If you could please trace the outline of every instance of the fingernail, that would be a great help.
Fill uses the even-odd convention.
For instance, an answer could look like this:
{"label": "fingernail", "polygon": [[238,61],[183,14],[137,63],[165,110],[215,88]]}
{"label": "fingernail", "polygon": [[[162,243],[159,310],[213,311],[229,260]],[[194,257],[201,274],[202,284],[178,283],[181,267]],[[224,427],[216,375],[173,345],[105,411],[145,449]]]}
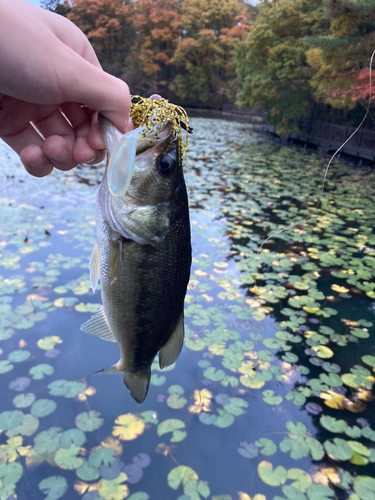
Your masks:
{"label": "fingernail", "polygon": [[91,165],[93,165],[98,162],[98,155],[96,155],[91,161],[87,162],[86,163],[86,164]]}

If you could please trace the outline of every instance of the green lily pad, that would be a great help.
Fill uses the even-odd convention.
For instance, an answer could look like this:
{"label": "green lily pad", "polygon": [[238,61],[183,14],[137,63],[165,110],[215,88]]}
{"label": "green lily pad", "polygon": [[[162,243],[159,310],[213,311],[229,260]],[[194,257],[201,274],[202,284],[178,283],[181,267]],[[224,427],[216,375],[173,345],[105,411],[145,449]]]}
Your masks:
{"label": "green lily pad", "polygon": [[100,477],[99,470],[99,469],[89,464],[89,462],[84,462],[84,463],[81,467],[77,469],[76,473],[79,478],[84,481],[93,481],[99,478]]}
{"label": "green lily pad", "polygon": [[54,369],[51,365],[42,363],[37,365],[33,367],[29,370],[29,374],[31,375],[34,380],[40,380],[45,378],[45,376],[51,375],[54,373]]}
{"label": "green lily pad", "polygon": [[367,476],[359,476],[354,479],[353,487],[355,492],[361,500],[374,500],[375,496],[374,491],[375,493],[375,479],[371,477]]}
{"label": "green lily pad", "polygon": [[183,440],[186,436],[185,426],[185,424],[183,421],[176,419],[167,419],[159,424],[157,428],[157,435],[161,436],[168,433],[172,433],[171,442],[178,442]]}
{"label": "green lily pad", "polygon": [[78,429],[73,428],[71,429],[65,430],[64,432],[60,434],[59,439],[59,443],[60,447],[68,449],[73,444],[79,447],[80,447],[85,443],[86,439],[85,433]]}
{"label": "green lily pad", "polygon": [[280,442],[279,447],[282,452],[286,453],[290,452],[291,458],[297,460],[308,456],[309,452],[309,448],[304,438],[300,437],[294,438],[285,438]]}
{"label": "green lily pad", "polygon": [[25,394],[20,394],[14,397],[13,401],[13,405],[17,408],[25,408],[31,405],[35,400],[35,394],[31,393],[27,393]]}
{"label": "green lily pad", "polygon": [[307,489],[307,496],[309,500],[329,500],[333,498],[335,498],[335,494],[333,490],[327,486],[326,486],[322,484],[311,484]]}
{"label": "green lily pad", "polygon": [[267,438],[260,438],[259,440],[255,441],[255,445],[259,448],[261,448],[260,453],[265,456],[271,456],[275,454],[277,450],[277,445],[271,440]]}
{"label": "green lily pad", "polygon": [[29,414],[26,414],[22,416],[20,425],[11,429],[9,429],[6,433],[8,437],[18,436],[16,435],[31,436],[38,429],[39,425],[39,419],[33,415]]}
{"label": "green lily pad", "polygon": [[328,440],[324,442],[324,447],[327,453],[333,458],[340,461],[350,460],[352,458],[353,452],[351,448],[345,440],[338,438],[334,438],[332,442]]}
{"label": "green lily pad", "polygon": [[67,398],[74,398],[79,394],[84,392],[86,388],[85,384],[81,382],[72,381],[68,381],[63,379],[59,379],[52,382],[47,386],[49,390],[49,395],[59,396],[63,396]]}
{"label": "green lily pad", "polygon": [[31,353],[29,351],[25,350],[15,350],[10,353],[8,357],[8,360],[13,363],[17,363],[22,362],[28,359],[31,355]]}
{"label": "green lily pad", "polygon": [[35,452],[41,455],[53,453],[55,451],[59,448],[59,439],[61,432],[61,428],[57,427],[51,427],[51,428],[38,434],[34,439],[34,448],[33,446]]}
{"label": "green lily pad", "polygon": [[10,429],[12,429],[20,425],[23,415],[24,415],[22,411],[18,410],[13,410],[15,411],[5,411],[1,413],[0,414],[0,429],[4,431],[6,431]]}
{"label": "green lily pad", "polygon": [[163,385],[166,381],[166,377],[164,375],[152,374],[151,377],[150,382],[152,385],[159,386]]}
{"label": "green lily pad", "polygon": [[375,368],[375,356],[369,355],[365,355],[361,358],[364,363],[374,368]]}
{"label": "green lily pad", "polygon": [[274,470],[271,463],[264,461],[259,463],[257,470],[259,476],[262,481],[270,486],[279,486],[285,483],[287,479],[287,472],[285,468],[281,466],[277,466]]}
{"label": "green lily pad", "polygon": [[228,427],[232,425],[234,421],[234,416],[231,414],[223,410],[219,409],[218,412],[219,415],[214,423],[214,425],[220,428],[224,428]]}
{"label": "green lily pad", "polygon": [[67,449],[63,448],[58,449],[54,459],[57,466],[61,468],[66,470],[70,470],[77,469],[83,465],[84,461],[82,458],[77,456],[80,450],[80,447],[73,444]]}
{"label": "green lily pad", "polygon": [[271,405],[278,405],[282,403],[283,398],[280,396],[274,396],[274,391],[270,390],[265,390],[267,391],[263,391],[263,401],[268,404]]}
{"label": "green lily pad", "polygon": [[37,417],[43,417],[49,415],[53,412],[54,412],[57,406],[56,402],[52,400],[46,399],[40,399],[33,403],[32,407],[31,408],[31,414]]}
{"label": "green lily pad", "polygon": [[0,363],[0,374],[9,372],[10,371],[14,368],[14,365],[8,360],[1,360]]}
{"label": "green lily pad", "polygon": [[326,429],[332,432],[337,433],[341,433],[345,432],[345,431],[348,426],[347,422],[341,419],[342,420],[337,420],[336,418],[326,415],[322,415],[320,418],[320,424]]}
{"label": "green lily pad", "polygon": [[67,482],[65,478],[61,476],[51,476],[44,479],[39,483],[39,488],[43,493],[47,495],[44,500],[57,500],[61,498],[66,492],[68,488]]}
{"label": "green lily pad", "polygon": [[100,417],[100,413],[92,410],[91,411],[78,414],[75,419],[75,423],[78,429],[85,432],[91,432],[96,430],[102,425],[104,420]]}
{"label": "green lily pad", "polygon": [[16,462],[4,463],[6,462],[0,462],[0,480],[2,484],[2,488],[12,485],[15,485],[21,478],[23,473],[23,469],[20,463]]}

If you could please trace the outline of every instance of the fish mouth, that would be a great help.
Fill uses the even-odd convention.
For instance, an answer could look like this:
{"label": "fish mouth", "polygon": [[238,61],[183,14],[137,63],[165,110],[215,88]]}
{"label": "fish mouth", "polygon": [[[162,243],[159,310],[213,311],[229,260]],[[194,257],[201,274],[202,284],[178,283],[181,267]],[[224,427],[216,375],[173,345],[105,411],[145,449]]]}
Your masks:
{"label": "fish mouth", "polygon": [[[103,118],[100,119],[102,129],[107,141],[108,152],[107,177],[108,188],[112,196],[117,197],[123,197],[127,192],[131,182],[135,166],[136,157],[145,153],[156,146],[162,150],[167,149],[174,137],[173,129],[171,121],[158,122],[151,128],[139,127],[119,137],[118,134],[110,133],[106,118],[103,125]],[[117,140],[111,153],[110,149],[114,142],[114,138]],[[110,124],[113,129],[114,127]]]}

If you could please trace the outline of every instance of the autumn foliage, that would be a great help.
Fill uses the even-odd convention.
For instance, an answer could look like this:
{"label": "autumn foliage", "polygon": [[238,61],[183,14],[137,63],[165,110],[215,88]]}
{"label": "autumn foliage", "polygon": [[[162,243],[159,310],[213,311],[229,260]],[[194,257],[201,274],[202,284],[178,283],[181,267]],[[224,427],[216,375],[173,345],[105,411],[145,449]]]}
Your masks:
{"label": "autumn foliage", "polygon": [[[349,121],[350,116],[361,116],[370,96],[369,65],[371,54],[375,47],[375,0],[285,0],[261,1],[253,7],[248,0],[44,0],[44,6],[65,15],[82,29],[93,45],[103,68],[127,82],[133,94],[149,95],[156,92],[180,105],[220,109],[223,103],[236,102],[244,107],[261,105],[268,113],[268,118],[282,133],[297,127],[299,117],[318,117],[324,120],[330,115],[339,122]],[[375,85],[375,69],[372,74]]]}
{"label": "autumn foliage", "polygon": [[236,40],[244,40],[249,28],[249,12],[253,9],[242,0],[73,0],[59,2],[55,0],[46,0],[45,6],[65,15],[83,31],[91,42],[104,69],[125,80],[134,94],[149,95],[153,93],[159,93],[175,102],[186,105],[220,108],[224,102],[234,101],[237,89],[237,79],[234,60],[234,45]]}

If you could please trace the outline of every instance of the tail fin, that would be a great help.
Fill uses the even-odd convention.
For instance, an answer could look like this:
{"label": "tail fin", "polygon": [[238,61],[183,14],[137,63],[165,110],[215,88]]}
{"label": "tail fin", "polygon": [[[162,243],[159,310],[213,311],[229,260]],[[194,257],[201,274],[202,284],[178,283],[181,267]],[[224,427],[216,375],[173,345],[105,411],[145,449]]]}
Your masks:
{"label": "tail fin", "polygon": [[142,403],[145,399],[147,395],[149,384],[150,382],[151,372],[146,373],[138,372],[134,373],[128,372],[124,372],[123,379],[124,383],[130,391],[131,395],[138,403]]}

